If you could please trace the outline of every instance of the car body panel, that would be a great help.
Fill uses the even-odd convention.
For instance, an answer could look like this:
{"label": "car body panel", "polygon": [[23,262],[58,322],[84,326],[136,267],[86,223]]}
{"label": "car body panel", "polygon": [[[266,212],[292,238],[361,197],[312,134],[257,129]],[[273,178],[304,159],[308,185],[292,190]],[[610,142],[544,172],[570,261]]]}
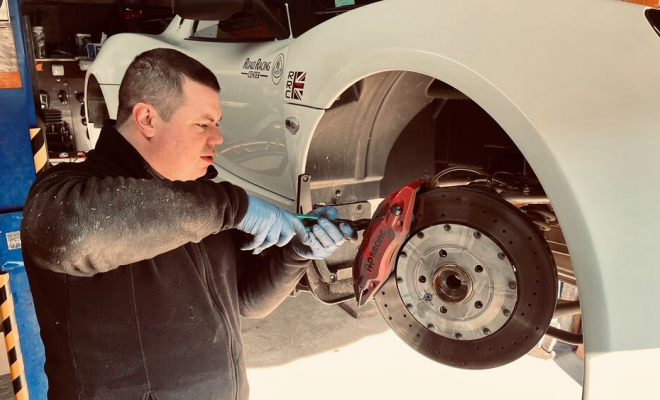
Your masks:
{"label": "car body panel", "polygon": [[[309,144],[323,113],[345,89],[366,76],[391,69],[417,72],[443,81],[462,91],[490,114],[511,137],[535,170],[552,202],[568,244],[579,285],[586,348],[585,399],[626,398],[634,387],[642,397],[651,395],[660,366],[660,314],[651,311],[660,287],[660,270],[654,257],[657,240],[653,234],[660,219],[659,120],[656,97],[660,90],[660,39],[644,18],[644,7],[613,0],[584,0],[545,2],[514,0],[475,3],[456,0],[387,0],[337,16],[295,39],[255,46],[215,43],[223,51],[198,53],[199,43],[179,40],[187,35],[175,30],[177,18],[162,38],[118,35],[110,39],[91,69],[102,85],[118,85],[123,71],[135,54],[152,47],[175,47],[199,59],[219,75],[222,87],[221,100],[262,105],[265,113],[252,120],[237,106],[223,103],[225,119],[221,126],[233,144],[246,143],[261,136],[286,147],[278,156],[286,158],[286,169],[275,177],[242,170],[228,158],[216,159],[222,177],[288,208],[294,206],[296,177],[304,171]],[[287,58],[281,83],[265,88],[238,76],[246,57],[274,57],[282,52]],[[288,117],[298,118],[301,128],[294,136],[279,125]],[[289,92],[297,73],[307,73],[297,100]],[[252,84],[251,94],[240,93]],[[178,29],[190,29],[186,20]]]}
{"label": "car body panel", "polygon": [[[486,110],[514,140],[538,175],[555,208],[565,234],[578,279],[587,352],[585,391],[592,398],[619,398],[628,392],[620,382],[602,377],[613,376],[612,367],[620,371],[633,386],[647,387],[660,368],[658,356],[643,363],[628,353],[651,348],[650,354],[658,354],[660,317],[639,309],[652,303],[660,284],[660,270],[655,265],[653,232],[660,210],[656,202],[660,192],[654,182],[660,181],[657,156],[660,144],[656,97],[659,92],[660,39],[646,21],[643,7],[615,1],[556,2],[541,8],[538,2],[506,1],[484,3],[421,1],[411,10],[411,2],[386,1],[345,14],[300,37],[291,47],[288,68],[308,72],[304,105],[327,108],[344,89],[365,76],[385,70],[407,70],[433,76],[457,88]],[[409,18],[406,31],[384,37],[375,27],[407,23],[402,17]],[[324,59],[319,48],[309,45],[331,36],[322,52],[338,56]],[[438,24],[438,15],[453,15]]]}
{"label": "car body panel", "polygon": [[293,200],[295,196],[295,190],[289,169],[290,163],[286,145],[287,133],[284,126],[282,93],[279,85],[275,84],[273,74],[273,66],[276,58],[286,59],[286,47],[289,41],[277,41],[253,43],[224,43],[222,57],[217,57],[217,43],[187,41],[185,48],[187,53],[210,68],[218,78],[221,85],[221,102],[224,115],[230,115],[221,122],[220,127],[224,140],[215,157],[215,165],[247,181],[256,183],[265,189]]}

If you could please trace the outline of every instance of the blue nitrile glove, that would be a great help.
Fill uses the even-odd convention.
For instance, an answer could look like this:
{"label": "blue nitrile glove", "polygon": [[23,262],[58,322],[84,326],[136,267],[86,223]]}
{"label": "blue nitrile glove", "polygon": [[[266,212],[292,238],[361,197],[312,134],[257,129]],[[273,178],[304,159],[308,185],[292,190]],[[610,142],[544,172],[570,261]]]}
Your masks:
{"label": "blue nitrile glove", "polygon": [[338,227],[332,222],[337,216],[337,208],[330,206],[326,207],[319,207],[308,214],[312,215],[316,215],[320,217],[317,224],[313,225],[308,244],[304,244],[297,240],[293,240],[291,246],[295,253],[304,258],[321,260],[328,257],[341,247],[349,238],[353,239],[357,236],[355,231],[347,224],[342,222]]}
{"label": "blue nitrile glove", "polygon": [[265,249],[275,244],[280,247],[285,245],[290,242],[293,237],[297,236],[298,240],[303,243],[308,243],[309,239],[312,235],[309,234],[300,220],[294,215],[270,203],[259,198],[248,195],[248,206],[247,211],[242,221],[238,224],[237,229],[245,232],[255,237],[241,248],[243,250],[254,250],[253,254],[258,254]]}

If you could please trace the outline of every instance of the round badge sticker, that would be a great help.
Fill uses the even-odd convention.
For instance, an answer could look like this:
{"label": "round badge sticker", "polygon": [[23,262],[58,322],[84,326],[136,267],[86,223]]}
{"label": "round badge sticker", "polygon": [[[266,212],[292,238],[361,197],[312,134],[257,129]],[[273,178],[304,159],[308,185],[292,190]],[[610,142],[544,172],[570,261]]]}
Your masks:
{"label": "round badge sticker", "polygon": [[271,73],[272,79],[273,81],[276,85],[280,83],[284,68],[284,56],[281,52],[276,58],[273,64],[272,75]]}

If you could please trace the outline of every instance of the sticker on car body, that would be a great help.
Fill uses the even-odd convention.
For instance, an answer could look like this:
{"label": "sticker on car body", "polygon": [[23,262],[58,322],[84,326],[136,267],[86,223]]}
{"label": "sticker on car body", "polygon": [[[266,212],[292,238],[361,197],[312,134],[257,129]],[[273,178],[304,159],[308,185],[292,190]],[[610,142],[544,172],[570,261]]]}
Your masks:
{"label": "sticker on car body", "polygon": [[302,100],[306,78],[306,72],[300,71],[289,71],[287,79],[286,86],[285,97],[288,99],[298,100]]}
{"label": "sticker on car body", "polygon": [[272,71],[271,76],[274,84],[278,85],[280,83],[284,70],[284,55],[280,52],[273,63]]}
{"label": "sticker on car body", "polygon": [[259,79],[265,77],[269,77],[268,72],[270,71],[272,62],[265,62],[260,58],[257,60],[252,60],[248,57],[245,61],[242,68],[247,71],[241,72],[241,74],[253,79]]}

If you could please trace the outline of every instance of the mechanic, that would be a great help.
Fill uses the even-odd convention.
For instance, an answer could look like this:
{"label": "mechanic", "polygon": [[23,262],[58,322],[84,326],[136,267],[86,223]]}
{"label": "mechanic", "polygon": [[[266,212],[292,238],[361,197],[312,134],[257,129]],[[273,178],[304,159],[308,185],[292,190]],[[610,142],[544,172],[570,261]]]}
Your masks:
{"label": "mechanic", "polygon": [[293,290],[312,260],[325,258],[356,233],[347,225],[333,223],[337,210],[331,207],[314,210],[320,220],[309,233],[295,215],[250,195],[230,183],[210,180],[218,174],[212,166],[215,147],[223,141],[217,125],[222,116],[218,82],[213,73],[199,62],[173,49],[154,49],[138,55],[129,66],[120,86],[117,122],[106,121],[96,147],[82,164],[59,164],[37,177],[27,198],[21,232],[24,259],[45,348],[50,399],[192,400],[247,399],[248,391],[239,316],[266,317]]}

